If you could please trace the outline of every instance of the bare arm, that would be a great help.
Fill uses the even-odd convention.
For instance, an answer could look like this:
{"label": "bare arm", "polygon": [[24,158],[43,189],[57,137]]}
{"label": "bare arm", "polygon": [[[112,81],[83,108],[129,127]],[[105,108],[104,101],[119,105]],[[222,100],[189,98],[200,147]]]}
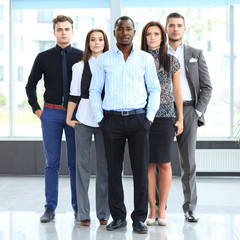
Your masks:
{"label": "bare arm", "polygon": [[180,70],[177,71],[177,72],[173,74],[172,80],[173,84],[173,93],[175,100],[175,102],[178,114],[178,118],[175,125],[177,128],[176,136],[180,135],[183,131],[183,105],[182,94],[181,87],[180,74]]}
{"label": "bare arm", "polygon": [[75,108],[76,108],[76,103],[69,101],[68,103],[67,110],[66,123],[70,126],[74,128],[75,124],[78,124],[81,123],[75,120],[72,120],[72,116]]}

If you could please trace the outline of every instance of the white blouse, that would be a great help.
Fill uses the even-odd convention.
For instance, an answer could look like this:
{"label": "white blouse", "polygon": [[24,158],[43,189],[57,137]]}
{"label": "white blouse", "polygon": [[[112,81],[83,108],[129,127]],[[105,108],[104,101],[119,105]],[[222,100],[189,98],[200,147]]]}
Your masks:
{"label": "white blouse", "polygon": [[[81,99],[77,110],[76,117],[78,121],[85,125],[93,127],[99,127],[98,123],[97,123],[94,115],[92,109],[89,99]],[[72,79],[70,89],[70,95],[75,96],[81,96],[81,83],[82,75],[84,67],[84,62],[82,61],[73,65],[72,70]],[[92,73],[93,71],[95,66],[96,60],[97,59],[92,56],[91,57],[88,62],[89,62],[89,66]]]}

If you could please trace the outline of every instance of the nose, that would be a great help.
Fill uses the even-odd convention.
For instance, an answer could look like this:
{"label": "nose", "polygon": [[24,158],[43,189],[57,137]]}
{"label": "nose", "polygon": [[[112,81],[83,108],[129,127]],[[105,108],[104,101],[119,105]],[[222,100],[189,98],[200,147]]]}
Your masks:
{"label": "nose", "polygon": [[123,35],[126,35],[127,34],[127,30],[125,29],[123,29]]}

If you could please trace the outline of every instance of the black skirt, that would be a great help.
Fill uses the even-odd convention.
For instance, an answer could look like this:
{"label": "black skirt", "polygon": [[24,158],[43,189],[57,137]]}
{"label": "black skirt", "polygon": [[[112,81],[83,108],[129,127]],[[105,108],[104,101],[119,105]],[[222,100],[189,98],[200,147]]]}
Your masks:
{"label": "black skirt", "polygon": [[149,137],[149,147],[150,157],[149,162],[152,163],[164,163],[171,162],[173,149],[173,141],[175,134],[176,126],[175,128],[175,123],[176,119],[174,118],[158,118],[156,117],[150,128]]}

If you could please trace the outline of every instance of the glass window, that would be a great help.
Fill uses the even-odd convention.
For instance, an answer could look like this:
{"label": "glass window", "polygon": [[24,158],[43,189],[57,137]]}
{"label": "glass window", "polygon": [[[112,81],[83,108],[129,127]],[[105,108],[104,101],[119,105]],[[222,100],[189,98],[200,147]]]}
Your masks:
{"label": "glass window", "polygon": [[24,40],[23,36],[15,36],[15,49],[18,51],[23,51],[24,47],[23,46],[23,38]]}
{"label": "glass window", "polygon": [[9,115],[10,117],[9,106],[9,89],[10,81],[9,68],[10,70],[9,63],[9,40],[8,42],[9,36],[9,0],[0,0],[0,137],[8,137],[10,132],[10,126],[9,124],[10,120]]}
{"label": "glass window", "polygon": [[17,80],[19,82],[23,82],[24,78],[23,80],[23,69],[25,69],[21,66],[18,66],[18,72],[17,70],[18,75]]}
{"label": "glass window", "polygon": [[239,79],[240,73],[240,67],[239,69],[240,63],[240,48],[239,44],[240,40],[240,30],[237,23],[238,23],[239,19],[240,9],[240,5],[236,5],[235,7],[234,5],[234,20],[235,24],[234,33],[234,75],[234,124],[236,124],[236,122],[240,120],[240,83]]}
{"label": "glass window", "polygon": [[46,10],[42,9],[44,10],[40,9],[42,10],[38,10],[37,15],[38,23],[51,23],[53,18],[53,14],[52,10]]}
{"label": "glass window", "polygon": [[0,35],[0,50],[3,50],[3,35]]}
{"label": "glass window", "polygon": [[0,5],[0,21],[4,20],[3,19],[3,5]]}
{"label": "glass window", "polygon": [[2,66],[0,66],[0,80],[1,82],[4,81],[4,67]]}
{"label": "glass window", "polygon": [[14,21],[17,22],[22,22],[23,21],[23,17],[22,10],[14,10],[16,11],[14,17]]}

